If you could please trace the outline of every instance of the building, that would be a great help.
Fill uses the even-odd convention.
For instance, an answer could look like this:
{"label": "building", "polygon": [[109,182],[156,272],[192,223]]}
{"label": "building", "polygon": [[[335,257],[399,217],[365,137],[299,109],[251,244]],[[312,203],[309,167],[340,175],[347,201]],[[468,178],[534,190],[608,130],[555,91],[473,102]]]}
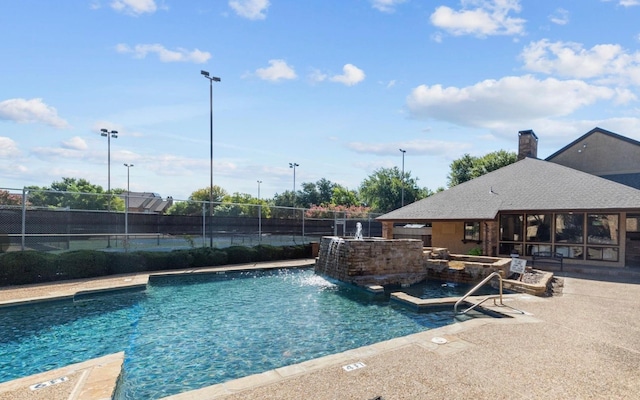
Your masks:
{"label": "building", "polygon": [[[164,200],[158,193],[136,192],[130,192],[129,197],[129,202],[128,211],[134,213],[164,214],[173,203],[172,197],[168,197]],[[126,203],[126,191],[119,195]]]}
{"label": "building", "polygon": [[[378,217],[383,226],[383,238],[394,238],[394,227],[410,224],[431,225],[431,244],[435,247],[447,247],[451,253],[467,254],[473,249],[480,249],[484,255],[510,256],[513,252],[527,258],[537,252],[557,252],[564,256],[566,264],[575,264],[613,267],[640,266],[640,190],[611,180],[610,176],[621,175],[612,169],[603,170],[603,177],[563,165],[555,160],[568,160],[572,149],[578,149],[585,142],[577,141],[546,160],[537,160],[537,138],[532,131],[520,131],[519,160],[515,163]],[[595,128],[588,143],[595,142],[595,137],[606,143],[612,138],[622,141],[611,133]],[[633,168],[620,169],[630,174]],[[600,143],[601,154],[607,153]]]}
{"label": "building", "polygon": [[639,189],[640,189],[640,142],[597,127],[546,158],[547,161],[562,165],[598,176]]}

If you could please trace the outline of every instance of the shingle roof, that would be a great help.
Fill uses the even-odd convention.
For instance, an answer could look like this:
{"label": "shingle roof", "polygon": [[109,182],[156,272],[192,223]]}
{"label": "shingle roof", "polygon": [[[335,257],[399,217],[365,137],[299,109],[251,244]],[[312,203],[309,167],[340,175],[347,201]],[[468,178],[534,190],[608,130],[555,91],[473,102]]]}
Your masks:
{"label": "shingle roof", "polygon": [[553,163],[533,158],[526,158],[519,161],[411,204],[378,217],[378,220],[412,221],[421,220],[465,220],[494,219],[499,211],[549,210],[608,210],[631,209],[640,210],[640,190],[635,189],[609,180]]}

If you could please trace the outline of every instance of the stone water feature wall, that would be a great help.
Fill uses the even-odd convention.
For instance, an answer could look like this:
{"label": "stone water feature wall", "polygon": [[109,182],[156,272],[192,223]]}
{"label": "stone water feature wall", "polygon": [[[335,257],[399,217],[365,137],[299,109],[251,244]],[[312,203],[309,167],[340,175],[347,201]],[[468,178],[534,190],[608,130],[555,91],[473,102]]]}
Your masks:
{"label": "stone water feature wall", "polygon": [[429,279],[448,282],[469,283],[477,283],[494,272],[499,271],[504,279],[510,275],[509,270],[511,259],[493,257],[450,254],[447,248],[423,247],[421,240],[411,239],[372,239],[360,240],[335,237],[323,237],[319,245],[319,251],[315,266],[316,273],[346,282],[362,286],[383,285],[409,285]]}
{"label": "stone water feature wall", "polygon": [[367,239],[363,240],[347,239],[336,237],[323,237],[320,242],[318,258],[315,267],[316,273],[346,282],[356,284],[361,286],[398,284],[407,285],[422,281],[428,276],[425,268],[422,241],[413,239]]}
{"label": "stone water feature wall", "polygon": [[499,272],[504,279],[510,275],[509,270],[511,262],[511,258],[504,258],[448,254],[444,257],[438,255],[434,258],[430,257],[427,250],[427,257],[425,260],[425,265],[428,279],[433,279],[441,281],[473,284],[480,281],[494,272]]}

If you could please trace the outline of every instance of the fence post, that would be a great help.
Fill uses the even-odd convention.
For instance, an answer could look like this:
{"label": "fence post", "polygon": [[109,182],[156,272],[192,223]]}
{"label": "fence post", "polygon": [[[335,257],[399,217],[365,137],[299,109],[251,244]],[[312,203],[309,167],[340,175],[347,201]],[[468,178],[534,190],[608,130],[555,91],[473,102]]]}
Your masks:
{"label": "fence post", "polygon": [[26,223],[26,210],[27,192],[26,188],[23,188],[22,199],[22,217],[21,238],[21,251],[25,251],[25,245]]}
{"label": "fence post", "polygon": [[259,226],[258,225],[259,231],[258,230],[259,237],[259,241],[260,243],[262,239],[261,230],[261,207],[262,207],[260,203],[258,206],[258,214],[259,214],[258,218]]}
{"label": "fence post", "polygon": [[202,214],[203,218],[202,227],[202,235],[203,239],[202,240],[203,242],[202,247],[205,247],[206,245],[206,213],[205,204],[203,201],[202,206]]}

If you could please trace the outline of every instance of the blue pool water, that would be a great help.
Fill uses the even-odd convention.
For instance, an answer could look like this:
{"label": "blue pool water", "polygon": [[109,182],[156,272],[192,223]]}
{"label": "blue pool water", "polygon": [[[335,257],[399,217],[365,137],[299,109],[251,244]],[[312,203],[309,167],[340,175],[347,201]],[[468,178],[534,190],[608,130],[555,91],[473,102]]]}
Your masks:
{"label": "blue pool water", "polygon": [[276,368],[453,323],[453,310],[425,314],[414,312],[348,285],[336,284],[314,274],[312,270],[283,270],[276,271],[159,278],[153,279],[145,291],[81,297],[74,302],[64,301],[0,309],[0,382],[6,381],[112,353],[125,351],[124,375],[119,388],[118,399],[158,398],[226,381]]}

